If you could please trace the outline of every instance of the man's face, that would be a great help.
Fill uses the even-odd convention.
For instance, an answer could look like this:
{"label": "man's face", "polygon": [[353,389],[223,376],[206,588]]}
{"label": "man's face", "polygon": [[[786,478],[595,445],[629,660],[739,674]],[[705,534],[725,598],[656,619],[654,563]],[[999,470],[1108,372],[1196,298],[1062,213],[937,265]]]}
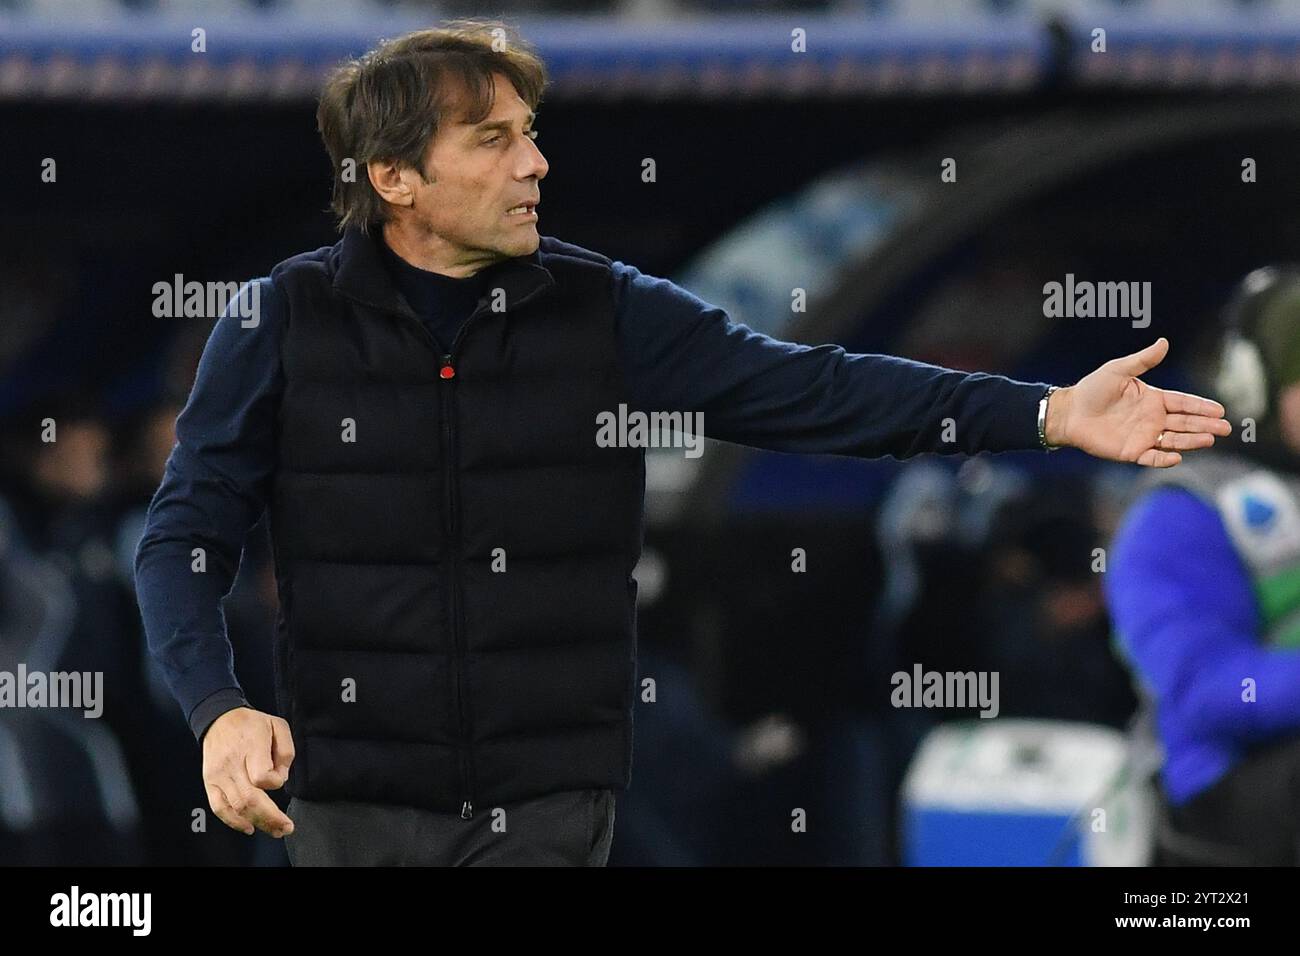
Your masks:
{"label": "man's face", "polygon": [[426,183],[412,170],[404,171],[403,181],[413,187],[410,222],[416,238],[449,265],[482,267],[498,260],[532,254],[539,245],[536,210],[510,212],[511,208],[540,201],[539,182],[548,173],[549,165],[533,141],[533,114],[504,75],[496,74],[494,107],[488,116],[477,124],[464,123],[458,115],[439,130],[427,154],[425,166]]}
{"label": "man's face", "polygon": [[1277,396],[1277,413],[1279,417],[1279,429],[1284,442],[1292,452],[1300,456],[1300,382],[1285,388]]}

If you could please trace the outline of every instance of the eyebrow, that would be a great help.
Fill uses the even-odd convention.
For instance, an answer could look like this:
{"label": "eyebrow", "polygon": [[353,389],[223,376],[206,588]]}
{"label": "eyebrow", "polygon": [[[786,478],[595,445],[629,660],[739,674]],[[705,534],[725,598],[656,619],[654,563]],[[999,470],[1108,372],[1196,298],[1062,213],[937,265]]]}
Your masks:
{"label": "eyebrow", "polygon": [[[486,131],[499,129],[508,131],[513,125],[511,121],[503,120],[496,121],[486,121],[477,125],[473,128],[472,135],[477,135]],[[530,111],[526,119],[526,125],[531,125],[535,120],[537,115],[536,112]]]}

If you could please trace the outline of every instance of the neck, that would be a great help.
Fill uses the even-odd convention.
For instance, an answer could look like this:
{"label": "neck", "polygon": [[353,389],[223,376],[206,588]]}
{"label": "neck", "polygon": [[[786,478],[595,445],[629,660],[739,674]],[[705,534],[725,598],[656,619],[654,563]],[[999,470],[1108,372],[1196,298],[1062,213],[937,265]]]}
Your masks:
{"label": "neck", "polygon": [[490,252],[457,246],[437,234],[427,231],[418,231],[404,222],[390,221],[383,224],[383,240],[394,253],[407,263],[418,268],[456,278],[468,278],[500,258]]}

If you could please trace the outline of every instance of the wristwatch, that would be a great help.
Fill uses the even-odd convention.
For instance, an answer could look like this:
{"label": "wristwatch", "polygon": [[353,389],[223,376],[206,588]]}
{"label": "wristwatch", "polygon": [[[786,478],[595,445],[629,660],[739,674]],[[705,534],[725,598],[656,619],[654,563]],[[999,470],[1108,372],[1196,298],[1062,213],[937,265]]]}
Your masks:
{"label": "wristwatch", "polygon": [[1049,398],[1053,392],[1060,388],[1056,385],[1049,385],[1040,400],[1038,407],[1037,423],[1038,437],[1042,448],[1047,451],[1055,451],[1064,446],[1047,444],[1046,435],[1046,422]]}

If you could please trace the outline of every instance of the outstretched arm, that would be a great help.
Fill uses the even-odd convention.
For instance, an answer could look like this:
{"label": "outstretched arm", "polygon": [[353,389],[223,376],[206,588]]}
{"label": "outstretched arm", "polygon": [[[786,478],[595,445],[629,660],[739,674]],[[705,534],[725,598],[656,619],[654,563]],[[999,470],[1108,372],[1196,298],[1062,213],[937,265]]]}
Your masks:
{"label": "outstretched arm", "polygon": [[[981,372],[968,373],[888,355],[850,353],[836,345],[809,346],[780,341],[732,320],[725,312],[666,279],[646,275],[628,264],[614,263],[620,346],[634,404],[643,411],[702,412],[705,434],[711,438],[777,451],[907,459],[920,453],[966,454],[1040,448],[1036,411],[1048,386]],[[1219,403],[1185,393],[1156,389],[1136,377],[1161,362],[1169,346],[1163,337],[1143,351],[1109,361],[1074,385],[1053,391],[1048,401],[1044,435],[1049,445],[1075,447],[1098,457],[1163,468],[1180,463],[1182,451],[1213,445],[1214,436],[1231,432]]]}
{"label": "outstretched arm", "polygon": [[850,353],[836,345],[809,346],[777,340],[732,320],[726,312],[666,279],[646,275],[624,263],[615,263],[615,290],[621,350],[633,404],[642,411],[701,412],[705,435],[711,438],[776,451],[906,459],[921,453],[953,454],[1040,448],[1037,432],[1037,407],[1047,383],[1028,383],[986,373],[966,373],[890,355]]}

